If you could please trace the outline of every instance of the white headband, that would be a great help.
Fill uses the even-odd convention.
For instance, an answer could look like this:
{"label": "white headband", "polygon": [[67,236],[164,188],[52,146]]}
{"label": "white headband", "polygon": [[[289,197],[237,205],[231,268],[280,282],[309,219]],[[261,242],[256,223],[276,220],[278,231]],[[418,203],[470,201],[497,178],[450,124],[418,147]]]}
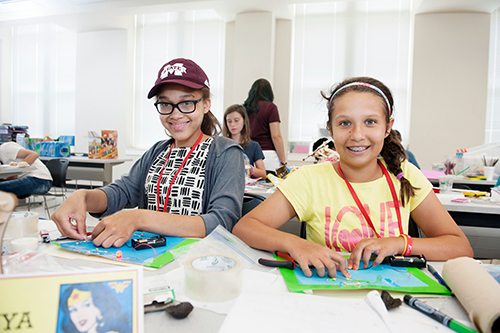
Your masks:
{"label": "white headband", "polygon": [[335,92],[331,97],[329,103],[329,109],[331,106],[331,104],[336,94],[343,90],[344,89],[351,86],[363,86],[368,87],[378,92],[384,99],[388,107],[390,117],[391,115],[392,117],[392,111],[391,106],[388,99],[381,89],[371,84],[370,84],[363,82],[354,82],[347,84],[342,87]]}

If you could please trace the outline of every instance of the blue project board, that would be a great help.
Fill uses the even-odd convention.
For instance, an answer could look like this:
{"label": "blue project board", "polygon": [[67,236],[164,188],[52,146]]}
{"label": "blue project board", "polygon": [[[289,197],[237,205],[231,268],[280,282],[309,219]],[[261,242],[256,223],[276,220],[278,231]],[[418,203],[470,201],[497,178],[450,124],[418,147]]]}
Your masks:
{"label": "blue project board", "polygon": [[[140,231],[136,231],[128,241],[121,248],[111,247],[112,248],[97,247],[90,241],[74,241],[62,243],[56,243],[62,248],[67,250],[84,254],[97,256],[119,261],[132,263],[154,268],[159,268],[175,259],[170,250],[193,243],[199,240],[195,239],[189,239],[177,237],[171,237],[165,236],[166,242],[166,246],[151,248],[140,250],[132,249],[131,238],[148,238],[158,236],[158,234]],[[121,259],[117,258],[117,251],[122,251]]]}
{"label": "blue project board", "polygon": [[279,269],[288,287],[291,292],[303,292],[306,290],[348,290],[371,289],[386,290],[410,293],[419,293],[451,295],[449,290],[427,275],[418,268],[410,267],[392,267],[387,264],[381,264],[373,267],[371,261],[368,268],[361,268],[357,270],[347,269],[351,276],[348,281],[339,271],[335,280],[329,277],[319,277],[315,271],[312,277],[306,277],[298,266],[295,270],[291,270],[284,268]]}

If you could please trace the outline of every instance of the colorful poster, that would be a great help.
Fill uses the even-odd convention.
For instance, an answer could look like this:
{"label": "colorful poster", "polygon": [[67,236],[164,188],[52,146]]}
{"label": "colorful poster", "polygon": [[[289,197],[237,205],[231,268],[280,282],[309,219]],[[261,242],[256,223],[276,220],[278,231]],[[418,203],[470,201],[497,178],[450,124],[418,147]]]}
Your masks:
{"label": "colorful poster", "polygon": [[130,240],[119,248],[113,247],[109,248],[97,247],[90,241],[73,241],[58,244],[61,248],[72,251],[88,255],[98,256],[114,260],[122,261],[154,268],[159,268],[175,259],[170,251],[185,245],[198,241],[197,239],[189,239],[177,237],[165,237],[167,245],[158,247],[139,250],[132,248],[131,239],[136,239],[149,238],[158,236],[157,234],[139,231],[135,231]]}
{"label": "colorful poster", "polygon": [[395,291],[400,292],[451,295],[449,290],[427,275],[418,268],[410,267],[392,267],[387,264],[381,264],[372,268],[371,261],[369,267],[356,270],[348,269],[352,277],[348,280],[339,272],[337,272],[337,278],[333,279],[329,277],[320,277],[314,273],[312,277],[306,277],[300,268],[293,270],[280,268],[280,271],[287,285],[288,289],[292,292],[303,292],[306,290],[348,290],[371,289]]}
{"label": "colorful poster", "polygon": [[23,332],[143,332],[142,267],[128,267],[99,270],[79,270],[68,272],[38,274],[6,275],[0,276],[0,292],[2,299],[7,301],[0,302],[0,326],[4,331]]}

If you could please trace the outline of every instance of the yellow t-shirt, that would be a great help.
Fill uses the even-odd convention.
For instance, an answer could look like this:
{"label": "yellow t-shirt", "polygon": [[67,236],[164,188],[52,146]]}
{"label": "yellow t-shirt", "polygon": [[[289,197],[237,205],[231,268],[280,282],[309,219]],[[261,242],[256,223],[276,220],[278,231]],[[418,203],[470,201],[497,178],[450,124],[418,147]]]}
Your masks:
{"label": "yellow t-shirt", "polygon": [[[334,169],[332,163],[324,163],[301,167],[291,175],[278,187],[294,208],[299,220],[307,223],[307,239],[326,246],[337,251],[352,251],[362,238],[373,238],[377,237],[363,216],[345,182]],[[399,235],[399,225],[394,203],[386,178],[383,176],[376,180],[364,183],[350,183],[371,219],[374,226],[381,237],[393,237]],[[420,171],[411,163],[404,161],[401,166],[405,176],[413,186],[418,188],[414,197],[402,207],[399,201],[404,234],[408,232],[408,224],[410,212],[418,206],[432,190],[432,185]],[[400,182],[396,176],[389,172],[399,200]]]}

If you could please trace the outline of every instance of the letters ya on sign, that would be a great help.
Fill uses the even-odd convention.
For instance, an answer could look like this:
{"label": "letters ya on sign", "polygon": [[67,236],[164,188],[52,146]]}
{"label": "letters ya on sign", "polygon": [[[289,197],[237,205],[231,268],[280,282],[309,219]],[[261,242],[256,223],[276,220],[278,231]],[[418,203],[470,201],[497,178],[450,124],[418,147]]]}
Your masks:
{"label": "letters ya on sign", "polygon": [[4,313],[0,314],[3,323],[0,327],[2,332],[16,331],[19,330],[33,329],[31,322],[30,316],[30,312],[25,312],[21,313],[16,312],[12,313]]}

